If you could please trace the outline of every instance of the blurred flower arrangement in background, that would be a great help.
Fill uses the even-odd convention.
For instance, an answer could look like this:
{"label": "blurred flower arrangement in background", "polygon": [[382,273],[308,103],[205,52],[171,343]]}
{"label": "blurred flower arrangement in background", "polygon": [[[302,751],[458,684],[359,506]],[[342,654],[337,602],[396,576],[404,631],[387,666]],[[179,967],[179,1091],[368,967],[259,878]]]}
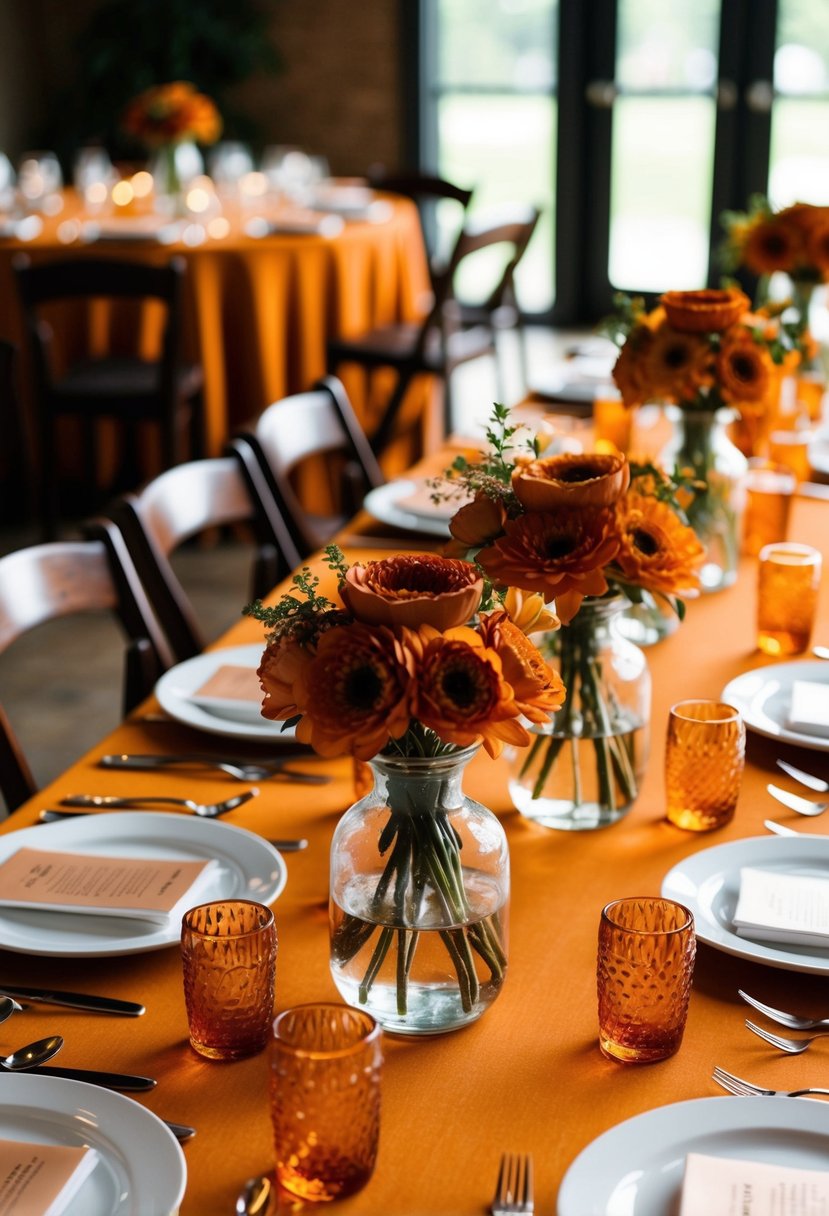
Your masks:
{"label": "blurred flower arrangement in background", "polygon": [[203,144],[212,144],[219,138],[222,128],[221,118],[213,101],[188,81],[177,81],[148,88],[128,103],[123,118],[124,131],[148,148],[156,149],[191,141]]}

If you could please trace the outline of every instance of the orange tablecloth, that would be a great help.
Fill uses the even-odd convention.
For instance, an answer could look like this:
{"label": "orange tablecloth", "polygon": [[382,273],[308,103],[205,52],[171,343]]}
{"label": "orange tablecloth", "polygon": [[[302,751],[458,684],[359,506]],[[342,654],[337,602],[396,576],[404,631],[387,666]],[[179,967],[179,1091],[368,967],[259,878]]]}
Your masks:
{"label": "orange tablecloth", "polygon": [[[243,225],[232,217],[229,236],[190,247],[180,242],[162,245],[154,241],[112,241],[84,244],[63,244],[58,235],[78,210],[75,195],[67,191],[63,213],[45,218],[42,234],[34,241],[0,240],[0,335],[25,348],[11,265],[14,255],[23,250],[35,261],[76,256],[111,256],[159,264],[176,255],[184,257],[188,269],[183,342],[187,357],[202,362],[205,378],[207,455],[216,455],[232,430],[255,417],[268,404],[286,394],[304,390],[326,370],[325,343],[332,336],[353,336],[372,326],[419,318],[428,310],[429,275],[417,211],[412,201],[395,197],[380,222],[348,221],[337,235],[281,234],[255,239],[244,234]],[[344,369],[344,378],[360,415],[369,431],[383,401],[384,382],[369,388],[364,376],[356,368]],[[147,351],[153,341],[152,318],[137,329],[132,316],[116,331],[116,339]],[[389,460],[389,474],[406,467],[417,454],[410,444]],[[88,340],[87,320],[75,310],[73,340]],[[93,328],[93,343],[106,341],[108,317],[98,315]],[[422,396],[414,400],[415,411],[423,405]]]}
{"label": "orange tablecloth", "polygon": [[[602,1131],[639,1112],[680,1100],[718,1095],[710,1075],[715,1065],[781,1088],[825,1082],[820,1048],[800,1057],[781,1056],[743,1028],[747,1008],[736,997],[740,987],[777,1006],[828,1011],[827,978],[777,970],[700,946],[686,1037],[678,1056],[651,1067],[622,1066],[603,1059],[596,1042],[595,957],[599,909],[611,898],[659,892],[662,876],[683,857],[729,840],[763,833],[763,817],[787,821],[805,832],[821,833],[822,824],[790,815],[764,792],[767,779],[789,783],[773,766],[778,755],[829,778],[829,754],[795,750],[750,735],[745,779],[735,820],[715,834],[691,835],[674,828],[663,819],[662,755],[668,706],[684,696],[716,696],[736,674],[768,662],[753,650],[755,563],[746,559],[735,587],[692,603],[681,630],[648,652],[654,687],[651,760],[640,795],[628,818],[611,828],[591,833],[551,833],[523,821],[508,803],[504,763],[478,756],[468,772],[467,789],[501,815],[510,842],[513,885],[509,973],[499,1000],[475,1025],[454,1034],[416,1041],[387,1037],[381,1148],[376,1174],[364,1192],[337,1206],[341,1212],[409,1216],[478,1216],[488,1209],[501,1150],[528,1150],[535,1155],[537,1216],[554,1216],[559,1181],[578,1152]],[[129,1022],[43,1008],[15,1016],[0,1027],[0,1051],[57,1030],[66,1037],[61,1063],[153,1073],[160,1083],[142,1102],[162,1116],[197,1126],[199,1136],[185,1148],[190,1177],[181,1216],[225,1216],[243,1180],[272,1167],[266,1055],[229,1065],[209,1064],[188,1050],[178,953],[174,947],[145,955],[92,961],[35,959],[0,951],[0,982],[44,983],[145,1001],[146,1016]],[[337,997],[328,969],[327,921],[328,847],[336,820],[351,799],[351,765],[309,758],[301,763],[336,776],[332,784],[317,788],[274,782],[226,821],[269,835],[308,835],[308,851],[286,856],[289,883],[275,907],[279,938],[277,1005]],[[33,822],[39,809],[75,792],[167,792],[209,800],[233,791],[230,780],[190,773],[142,774],[99,770],[94,763],[103,752],[181,750],[221,744],[177,726],[134,721],[124,724],[2,826],[4,833]],[[829,504],[798,498],[793,513],[791,537],[818,545],[825,535]],[[224,645],[256,641],[260,627],[246,619],[225,635]],[[824,579],[818,635],[829,638],[829,583]],[[302,1211],[286,1200],[280,1211]]]}

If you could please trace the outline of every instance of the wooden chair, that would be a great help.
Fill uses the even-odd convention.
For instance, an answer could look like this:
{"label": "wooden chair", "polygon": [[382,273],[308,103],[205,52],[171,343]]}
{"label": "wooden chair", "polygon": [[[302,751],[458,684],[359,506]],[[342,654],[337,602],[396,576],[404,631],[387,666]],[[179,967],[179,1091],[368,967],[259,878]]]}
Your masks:
{"label": "wooden chair", "polygon": [[[65,616],[103,611],[112,613],[120,623],[127,638],[123,702],[125,715],[151,692],[159,675],[173,663],[172,655],[142,587],[121,534],[111,521],[100,519],[86,525],[88,539],[35,545],[0,557],[0,655],[20,637],[41,624]],[[0,792],[10,812],[37,792],[37,785],[5,711],[0,704]]]}
{"label": "wooden chair", "polygon": [[[201,367],[182,367],[179,359],[180,319],[185,262],[176,257],[163,267],[111,259],[82,258],[34,264],[22,253],[13,262],[31,352],[36,414],[36,435],[40,458],[40,520],[45,538],[54,538],[59,521],[58,484],[57,420],[65,415],[81,419],[85,429],[86,480],[89,486],[97,483],[95,419],[110,418],[119,422],[122,444],[122,466],[119,476],[122,489],[136,485],[141,477],[135,461],[137,426],[140,422],[153,422],[160,429],[162,466],[171,467],[180,458],[180,436],[189,421],[190,439],[187,456],[197,456],[202,449]],[[160,301],[166,311],[159,359],[153,360],[115,355],[80,359],[61,373],[56,370],[50,351],[51,330],[42,317],[44,308],[59,302],[87,302],[102,300]]]}
{"label": "wooden chair", "polygon": [[[124,495],[110,506],[110,514],[122,531],[136,567],[177,663],[200,653],[208,641],[201,628],[195,607],[169,561],[173,552],[190,539],[220,527],[242,525],[251,531],[255,542],[251,583],[251,597],[261,597],[301,562],[275,502],[270,497],[258,464],[249,451],[238,452],[231,444],[231,455],[183,463],[160,474],[137,493]],[[240,610],[244,592],[240,591]]]}
{"label": "wooden chair", "polygon": [[512,260],[517,246],[525,237],[526,211],[523,207],[513,218],[506,218],[493,225],[483,226],[469,224],[461,231],[448,264],[436,283],[434,306],[422,322],[396,324],[375,329],[351,339],[334,339],[327,344],[328,371],[335,372],[342,363],[355,363],[369,370],[388,367],[397,371],[397,381],[378,424],[369,436],[375,455],[380,456],[393,434],[399,413],[408,389],[416,376],[424,373],[440,377],[444,387],[444,427],[448,431],[452,424],[451,377],[453,370],[465,362],[487,355],[495,357],[495,335],[490,323],[466,329],[462,323],[460,306],[455,292],[456,280],[461,265],[472,255],[495,246],[506,246]]}
{"label": "wooden chair", "polygon": [[388,173],[383,166],[371,166],[367,175],[370,186],[375,189],[404,196],[413,200],[417,205],[433,286],[445,268],[447,259],[442,255],[439,242],[438,209],[442,201],[458,204],[459,210],[457,229],[461,228],[475,190],[458,186],[436,175],[412,171],[406,172]]}
{"label": "wooden chair", "polygon": [[[236,443],[248,446],[258,460],[269,489],[281,509],[296,548],[303,557],[325,544],[361,506],[366,492],[384,483],[383,474],[341,382],[335,376],[325,376],[308,391],[284,398],[267,407],[257,420],[253,431],[239,436]],[[306,512],[299,499],[293,477],[306,460],[313,457],[323,457],[328,467],[331,494],[339,509],[337,513],[322,514]]]}

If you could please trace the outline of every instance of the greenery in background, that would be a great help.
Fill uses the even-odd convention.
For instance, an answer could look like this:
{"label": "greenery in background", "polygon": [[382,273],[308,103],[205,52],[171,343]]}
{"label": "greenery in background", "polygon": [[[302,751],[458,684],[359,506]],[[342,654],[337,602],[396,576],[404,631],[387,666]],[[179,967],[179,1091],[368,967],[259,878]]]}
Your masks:
{"label": "greenery in background", "polygon": [[56,148],[67,169],[77,148],[92,141],[103,143],[114,158],[144,157],[145,150],[129,142],[119,126],[126,103],[146,88],[176,80],[189,80],[217,104],[224,122],[224,138],[250,140],[256,137],[255,126],[247,116],[235,110],[229,98],[231,88],[257,72],[277,72],[281,62],[268,36],[275,0],[103,0],[79,31],[74,48],[75,78],[54,100],[42,136],[43,146]]}

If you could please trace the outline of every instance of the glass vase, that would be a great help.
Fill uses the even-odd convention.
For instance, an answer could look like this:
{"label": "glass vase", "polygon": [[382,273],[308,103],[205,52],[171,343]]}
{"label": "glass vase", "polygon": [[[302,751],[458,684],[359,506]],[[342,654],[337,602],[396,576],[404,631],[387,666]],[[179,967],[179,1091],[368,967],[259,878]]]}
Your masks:
{"label": "glass vase", "polygon": [[548,636],[552,662],[560,674],[566,689],[565,702],[548,725],[529,727],[533,740],[529,748],[511,750],[509,787],[512,801],[521,814],[541,826],[562,830],[587,830],[614,824],[628,812],[636,797],[648,758],[651,685],[646,658],[641,649],[618,632],[619,617],[629,602],[622,595],[604,599],[585,599],[572,622]]}
{"label": "glass vase", "polygon": [[726,429],[733,416],[728,409],[712,410],[668,408],[667,413],[673,424],[673,436],[659,458],[670,473],[676,467],[708,487],[698,493],[687,510],[688,520],[707,552],[700,574],[702,591],[714,592],[731,585],[736,579],[740,552],[741,522],[746,500],[745,479],[748,467],[746,459],[729,438]]}
{"label": "glass vase", "polygon": [[509,850],[501,824],[491,811],[462,793],[462,775],[477,746],[430,757],[376,756],[370,763],[375,785],[344,814],[333,836],[330,866],[330,964],[334,981],[345,1002],[370,1012],[386,1030],[409,1035],[434,1034],[458,1028],[476,1020],[498,996],[506,975],[509,886]]}

